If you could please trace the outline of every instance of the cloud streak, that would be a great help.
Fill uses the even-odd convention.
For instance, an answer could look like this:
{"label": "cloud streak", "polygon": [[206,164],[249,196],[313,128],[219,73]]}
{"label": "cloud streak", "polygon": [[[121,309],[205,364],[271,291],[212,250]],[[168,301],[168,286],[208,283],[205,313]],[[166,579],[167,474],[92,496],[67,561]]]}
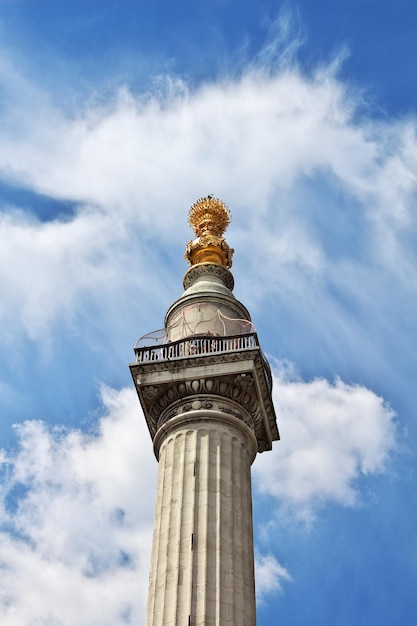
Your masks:
{"label": "cloud streak", "polygon": [[[68,309],[76,308],[84,290],[101,292],[104,284],[99,275],[118,272],[112,251],[129,245],[141,249],[151,238],[181,249],[188,236],[182,215],[185,209],[205,188],[229,200],[234,213],[235,245],[244,250],[256,236],[264,253],[250,259],[244,256],[241,266],[252,282],[261,272],[268,276],[250,295],[260,301],[268,290],[304,289],[311,279],[327,282],[340,278],[346,291],[355,296],[353,281],[363,271],[364,246],[375,261],[401,279],[409,289],[416,287],[412,274],[416,257],[410,246],[404,246],[404,227],[416,229],[411,203],[416,190],[415,169],[416,139],[414,122],[374,122],[358,114],[358,97],[349,93],[329,70],[308,79],[295,70],[286,69],[274,75],[257,69],[238,79],[203,85],[192,92],[182,81],[176,81],[168,96],[149,94],[135,97],[124,89],[106,106],[83,109],[70,118],[47,101],[35,114],[22,103],[13,113],[28,130],[22,137],[9,137],[1,127],[0,172],[4,179],[54,198],[78,203],[76,215],[57,224],[40,223],[18,212],[3,206],[2,238],[10,243],[2,253],[4,263],[0,282],[10,296],[4,306],[23,307],[25,323],[44,328],[58,308],[64,316]],[[330,233],[340,218],[338,212],[329,207],[341,202],[360,232],[354,234],[364,244],[346,258],[336,258],[328,240],[319,237],[313,224],[327,203],[326,228]],[[59,297],[50,298],[47,284],[56,291],[54,271],[68,276],[68,287]],[[152,265],[139,258],[136,275],[145,275]],[[37,273],[43,280],[30,281],[24,278]],[[14,263],[19,257],[22,267],[14,273]],[[31,269],[22,264],[22,258],[30,259]]]}

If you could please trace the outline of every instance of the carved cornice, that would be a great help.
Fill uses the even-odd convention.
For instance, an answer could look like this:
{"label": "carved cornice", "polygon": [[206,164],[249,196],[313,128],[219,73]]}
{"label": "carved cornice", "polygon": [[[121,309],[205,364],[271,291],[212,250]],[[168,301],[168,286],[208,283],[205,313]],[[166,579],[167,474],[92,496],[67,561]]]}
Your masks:
{"label": "carved cornice", "polygon": [[223,266],[210,263],[202,263],[200,264],[196,264],[189,268],[184,277],[183,282],[184,289],[188,289],[199,278],[206,275],[207,277],[214,276],[220,278],[224,285],[233,292],[234,284],[234,278],[231,272]]}
{"label": "carved cornice", "polygon": [[157,423],[156,432],[162,425],[167,423],[172,419],[182,414],[185,414],[191,411],[201,411],[208,412],[208,418],[211,411],[215,411],[229,415],[231,415],[240,420],[249,427],[256,436],[256,432],[253,419],[245,409],[237,402],[231,400],[231,399],[213,395],[202,396],[190,396],[173,403],[167,409],[161,413]]}
{"label": "carved cornice", "polygon": [[230,407],[233,402],[233,410],[241,414],[239,418],[246,422],[242,415],[247,415],[251,422],[258,444],[258,452],[271,449],[273,440],[279,439],[274,409],[272,404],[269,372],[266,371],[262,354],[258,347],[250,350],[194,356],[172,360],[143,362],[129,366],[145,414],[152,440],[160,426],[160,420],[169,420],[171,413],[176,412],[175,418],[179,417],[178,411],[187,411],[193,402],[206,402],[205,410],[211,410],[207,403],[216,403],[216,413],[223,410],[221,406]]}
{"label": "carved cornice", "polygon": [[231,414],[240,419],[254,432],[258,441],[258,447],[260,451],[268,447],[265,438],[263,420],[258,400],[255,393],[254,382],[251,374],[244,373],[220,378],[202,378],[182,381],[159,385],[148,385],[141,388],[142,402],[147,415],[148,425],[153,438],[161,425],[173,417],[193,409],[202,408],[206,410],[214,410]]}

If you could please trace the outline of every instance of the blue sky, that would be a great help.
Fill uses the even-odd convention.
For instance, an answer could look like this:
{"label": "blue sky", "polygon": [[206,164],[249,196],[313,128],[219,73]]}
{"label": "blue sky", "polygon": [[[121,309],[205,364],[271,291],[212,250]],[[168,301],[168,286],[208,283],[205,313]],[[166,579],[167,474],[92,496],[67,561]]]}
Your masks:
{"label": "blue sky", "polygon": [[2,0],[0,4],[0,271],[1,549],[0,622],[6,625],[118,626],[144,623],[157,463],[126,365],[133,359],[132,346],[139,336],[162,326],[166,310],[182,291],[185,245],[192,235],[187,224],[187,209],[201,196],[213,193],[229,205],[233,219],[226,238],[234,249],[235,295],[249,308],[274,372],[274,397],[282,439],[270,453],[258,456],[253,471],[258,610],[258,625],[414,626],[417,622],[416,458],[417,220],[416,56],[417,4],[400,0],[304,0],[294,3],[223,0],[200,2]]}

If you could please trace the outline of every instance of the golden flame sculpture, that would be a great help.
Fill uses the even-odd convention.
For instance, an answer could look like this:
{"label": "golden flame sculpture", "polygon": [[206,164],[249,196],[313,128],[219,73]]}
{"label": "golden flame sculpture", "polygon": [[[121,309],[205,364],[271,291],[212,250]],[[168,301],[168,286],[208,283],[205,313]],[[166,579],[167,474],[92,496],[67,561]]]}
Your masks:
{"label": "golden flame sculpture", "polygon": [[189,223],[197,238],[187,244],[185,256],[190,265],[201,264],[213,264],[220,265],[228,269],[232,266],[232,258],[234,250],[228,246],[227,242],[222,236],[227,227],[231,221],[231,215],[227,205],[217,198],[209,195],[207,197],[201,198],[193,204],[189,211],[188,218]]}

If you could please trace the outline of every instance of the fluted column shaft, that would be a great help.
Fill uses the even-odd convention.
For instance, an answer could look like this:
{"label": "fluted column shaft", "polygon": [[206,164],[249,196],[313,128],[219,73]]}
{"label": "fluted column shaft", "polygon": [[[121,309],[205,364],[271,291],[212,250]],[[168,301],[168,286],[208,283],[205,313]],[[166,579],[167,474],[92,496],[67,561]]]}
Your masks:
{"label": "fluted column shaft", "polygon": [[256,440],[250,429],[236,417],[215,411],[193,411],[176,417],[162,427],[155,437],[155,447],[159,462],[158,484],[147,615],[147,626],[256,626],[255,609],[252,508],[250,467],[256,452]]}

